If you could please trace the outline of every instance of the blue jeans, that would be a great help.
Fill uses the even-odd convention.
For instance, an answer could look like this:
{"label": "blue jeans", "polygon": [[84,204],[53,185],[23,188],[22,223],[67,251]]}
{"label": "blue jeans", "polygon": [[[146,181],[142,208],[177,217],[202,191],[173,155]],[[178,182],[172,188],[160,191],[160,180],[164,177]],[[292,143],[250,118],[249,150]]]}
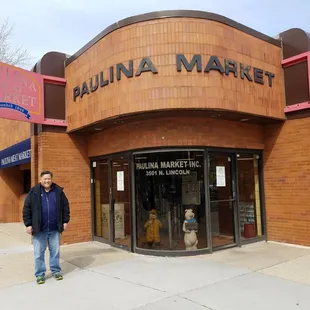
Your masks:
{"label": "blue jeans", "polygon": [[59,262],[60,254],[60,234],[57,230],[52,232],[41,232],[37,234],[33,235],[34,254],[35,262],[35,277],[41,276],[45,276],[46,271],[45,258],[45,253],[46,247],[48,244],[50,255],[50,269],[53,274],[60,272],[61,270]]}

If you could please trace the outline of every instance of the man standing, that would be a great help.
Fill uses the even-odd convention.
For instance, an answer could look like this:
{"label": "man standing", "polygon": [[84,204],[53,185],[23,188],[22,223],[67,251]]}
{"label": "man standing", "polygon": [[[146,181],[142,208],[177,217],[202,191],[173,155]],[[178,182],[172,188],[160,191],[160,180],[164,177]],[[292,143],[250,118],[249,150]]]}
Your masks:
{"label": "man standing", "polygon": [[45,274],[46,270],[45,259],[45,252],[47,244],[48,244],[50,255],[50,269],[56,280],[62,280],[63,278],[60,272],[61,270],[59,261],[60,253],[60,234],[67,229],[67,226],[70,219],[70,211],[68,199],[63,191],[63,188],[52,182],[53,174],[49,171],[43,171],[40,175],[40,183],[33,187],[30,191],[25,200],[23,210],[23,220],[26,227],[27,233],[33,236],[34,253],[35,263],[35,276],[39,285],[45,283]]}

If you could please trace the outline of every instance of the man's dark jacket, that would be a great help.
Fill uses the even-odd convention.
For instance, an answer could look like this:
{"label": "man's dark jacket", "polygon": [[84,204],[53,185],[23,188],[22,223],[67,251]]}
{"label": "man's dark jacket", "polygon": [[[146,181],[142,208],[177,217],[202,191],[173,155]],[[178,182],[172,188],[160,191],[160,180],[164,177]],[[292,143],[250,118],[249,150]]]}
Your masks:
{"label": "man's dark jacket", "polygon": [[[41,185],[39,184],[31,188],[25,200],[23,210],[23,220],[26,227],[32,226],[33,234],[39,233],[41,231],[42,221],[42,213],[41,190]],[[56,195],[56,208],[57,226],[56,228],[58,232],[63,233],[63,224],[70,222],[70,211],[68,199],[63,191],[63,188],[54,183],[52,185],[54,188]]]}

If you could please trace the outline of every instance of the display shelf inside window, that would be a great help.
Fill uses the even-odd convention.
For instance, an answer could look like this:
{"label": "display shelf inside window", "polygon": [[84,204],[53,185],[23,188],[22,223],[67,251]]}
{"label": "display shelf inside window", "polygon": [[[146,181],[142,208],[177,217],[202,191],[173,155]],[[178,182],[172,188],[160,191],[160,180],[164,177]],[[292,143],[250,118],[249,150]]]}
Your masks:
{"label": "display shelf inside window", "polygon": [[240,218],[240,224],[241,232],[244,232],[244,224],[255,224],[255,207],[254,203],[246,202],[239,202]]}

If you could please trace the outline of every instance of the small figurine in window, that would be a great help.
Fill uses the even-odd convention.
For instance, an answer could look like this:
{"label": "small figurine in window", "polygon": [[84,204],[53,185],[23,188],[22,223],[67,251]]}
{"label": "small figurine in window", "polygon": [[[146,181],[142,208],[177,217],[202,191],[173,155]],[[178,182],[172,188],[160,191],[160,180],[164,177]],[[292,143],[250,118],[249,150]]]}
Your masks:
{"label": "small figurine in window", "polygon": [[145,223],[144,227],[146,230],[146,241],[150,249],[151,248],[152,248],[154,243],[157,249],[158,249],[160,245],[160,230],[162,227],[162,223],[157,218],[157,214],[156,210],[152,209],[149,214],[149,220]]}
{"label": "small figurine in window", "polygon": [[183,223],[184,241],[186,249],[187,250],[196,250],[197,248],[198,241],[196,233],[197,233],[198,229],[198,224],[195,218],[195,215],[192,209],[186,209],[185,212],[185,219]]}

